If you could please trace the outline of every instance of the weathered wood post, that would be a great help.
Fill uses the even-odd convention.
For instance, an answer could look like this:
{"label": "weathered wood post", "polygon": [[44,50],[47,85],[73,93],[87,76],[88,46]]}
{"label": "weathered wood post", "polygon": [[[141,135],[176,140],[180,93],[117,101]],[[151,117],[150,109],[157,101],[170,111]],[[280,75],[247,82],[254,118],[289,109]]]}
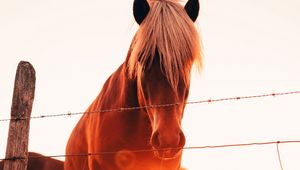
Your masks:
{"label": "weathered wood post", "polygon": [[14,89],[11,110],[11,118],[10,122],[8,138],[7,143],[6,156],[7,160],[4,161],[4,170],[26,170],[27,166],[28,158],[27,160],[28,152],[28,142],[30,122],[30,117],[34,98],[35,86],[35,82],[36,78],[35,75],[35,71],[32,65],[28,62],[21,61],[18,66],[15,79]]}

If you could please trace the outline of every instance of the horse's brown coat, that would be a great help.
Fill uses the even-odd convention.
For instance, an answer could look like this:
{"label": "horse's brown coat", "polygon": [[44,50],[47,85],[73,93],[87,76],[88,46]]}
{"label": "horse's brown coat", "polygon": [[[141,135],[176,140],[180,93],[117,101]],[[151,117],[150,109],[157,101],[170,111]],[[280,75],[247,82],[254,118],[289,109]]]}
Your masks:
{"label": "horse's brown coat", "polygon": [[[193,22],[185,12],[184,8],[175,0],[149,0],[150,10],[133,40],[128,53],[126,60],[108,79],[105,83],[100,93],[84,114],[74,129],[69,139],[66,149],[66,154],[77,154],[100,153],[96,155],[72,157],[66,157],[65,166],[65,170],[80,170],[84,169],[97,170],[178,170],[180,166],[182,151],[181,150],[185,143],[185,138],[181,128],[181,122],[185,106],[189,92],[191,68],[195,61],[201,67],[201,55],[199,37],[194,27]],[[121,108],[149,106],[176,103],[178,104],[168,107],[157,107],[118,111],[114,110],[107,112],[98,112],[102,110]],[[190,0],[194,2],[199,2],[196,0]],[[173,18],[175,21],[168,21]],[[146,1],[144,0],[134,0],[137,1]]]}
{"label": "horse's brown coat", "polygon": [[[42,157],[44,156],[38,153],[32,152],[30,152],[28,153],[29,157],[27,168],[27,170],[63,170],[64,168],[64,162],[56,159],[46,157],[44,158],[35,158],[38,157]],[[3,170],[4,163],[2,160],[0,163],[0,170]],[[32,157],[34,158],[29,158]]]}

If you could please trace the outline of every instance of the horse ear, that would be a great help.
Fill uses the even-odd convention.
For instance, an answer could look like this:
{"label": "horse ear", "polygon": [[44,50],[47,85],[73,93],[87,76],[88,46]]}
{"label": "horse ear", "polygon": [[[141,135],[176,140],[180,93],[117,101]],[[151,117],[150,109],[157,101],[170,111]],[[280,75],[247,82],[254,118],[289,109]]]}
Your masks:
{"label": "horse ear", "polygon": [[200,5],[199,4],[199,0],[188,0],[188,1],[185,6],[185,8],[184,6],[185,10],[190,18],[191,18],[192,21],[195,22],[198,16],[199,12]]}
{"label": "horse ear", "polygon": [[140,24],[141,24],[146,17],[150,9],[150,7],[147,1],[148,0],[134,0],[133,7],[133,11],[134,17],[137,23]]}

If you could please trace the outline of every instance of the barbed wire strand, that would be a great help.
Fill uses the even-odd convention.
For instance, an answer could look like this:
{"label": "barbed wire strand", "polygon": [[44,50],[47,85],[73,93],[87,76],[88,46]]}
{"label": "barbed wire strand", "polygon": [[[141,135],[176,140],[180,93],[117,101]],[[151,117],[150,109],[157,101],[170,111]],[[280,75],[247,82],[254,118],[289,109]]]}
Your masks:
{"label": "barbed wire strand", "polygon": [[[91,114],[101,113],[114,112],[119,112],[126,111],[153,108],[171,107],[176,106],[181,104],[183,103],[172,103],[170,104],[161,104],[145,106],[129,107],[110,109],[106,109],[97,111],[81,112],[77,112],[73,113],[69,112],[70,113],[56,114],[44,115],[28,117],[22,117],[14,118],[0,119],[0,122],[3,122],[13,120],[17,121],[21,120],[34,119],[48,118],[70,116],[78,115]],[[202,100],[196,101],[187,102],[184,104],[191,105],[206,103],[213,103],[218,102],[231,101],[235,100],[235,101],[247,99],[261,98],[268,97],[273,96],[271,97],[282,96],[287,95],[300,94],[300,91],[290,91],[292,92],[272,93],[257,95],[246,96],[236,97],[231,97],[215,99]]]}
{"label": "barbed wire strand", "polygon": [[283,167],[280,153],[279,148],[279,146],[280,142],[277,142],[276,147],[277,151],[278,159],[281,169],[282,170],[284,170]]}
{"label": "barbed wire strand", "polygon": [[[283,144],[300,143],[300,140],[292,140],[288,141],[277,141],[265,142],[261,142],[233,144],[218,145],[206,146],[195,146],[180,148],[157,149],[155,149],[133,150],[129,152],[134,153],[151,152],[156,151],[175,150],[193,150],[212,149],[223,148],[240,147],[255,146],[255,145],[259,146],[276,144],[278,149],[277,150],[278,155],[280,160],[281,168],[282,166],[278,145]],[[104,152],[86,153],[70,154],[62,155],[42,156],[30,156],[27,158],[37,159],[53,158],[66,157],[81,157],[94,156],[98,156],[110,154],[115,154],[119,152],[117,151],[106,151]],[[9,158],[0,159],[0,161],[6,161],[4,160],[13,161],[22,159],[26,159],[26,158],[14,156]]]}

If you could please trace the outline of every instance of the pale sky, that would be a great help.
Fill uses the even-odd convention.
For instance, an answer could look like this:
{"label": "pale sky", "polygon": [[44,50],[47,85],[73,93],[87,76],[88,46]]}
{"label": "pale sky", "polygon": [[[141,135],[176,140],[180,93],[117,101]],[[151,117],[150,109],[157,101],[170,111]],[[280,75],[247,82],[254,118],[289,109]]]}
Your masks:
{"label": "pale sky", "polygon": [[[87,1],[69,0],[46,0],[42,1],[0,0],[0,119],[9,118],[15,72],[19,60],[25,60],[31,62],[35,68],[37,77],[36,92],[32,116],[84,111],[98,94],[104,82],[108,77],[125,59],[131,39],[137,28],[132,15],[132,0]],[[205,58],[204,69],[201,75],[193,73],[189,101],[202,100],[212,98],[229,97],[300,90],[300,54],[299,50],[300,34],[300,0],[200,0],[201,8],[198,24],[203,41]],[[300,110],[299,106],[300,94],[280,97],[206,104],[188,105],[186,109],[183,121],[183,127],[187,140],[186,146],[197,146],[285,140],[300,140]],[[277,158],[276,145],[235,148],[225,148],[184,151],[182,165],[190,170],[279,170],[280,166]],[[47,155],[59,155],[64,154],[64,149],[69,136],[80,116],[53,118],[31,120],[29,150],[34,151]],[[295,170],[299,169],[300,144],[281,144],[280,149],[284,170]],[[0,122],[0,159],[5,156],[8,122]]]}

